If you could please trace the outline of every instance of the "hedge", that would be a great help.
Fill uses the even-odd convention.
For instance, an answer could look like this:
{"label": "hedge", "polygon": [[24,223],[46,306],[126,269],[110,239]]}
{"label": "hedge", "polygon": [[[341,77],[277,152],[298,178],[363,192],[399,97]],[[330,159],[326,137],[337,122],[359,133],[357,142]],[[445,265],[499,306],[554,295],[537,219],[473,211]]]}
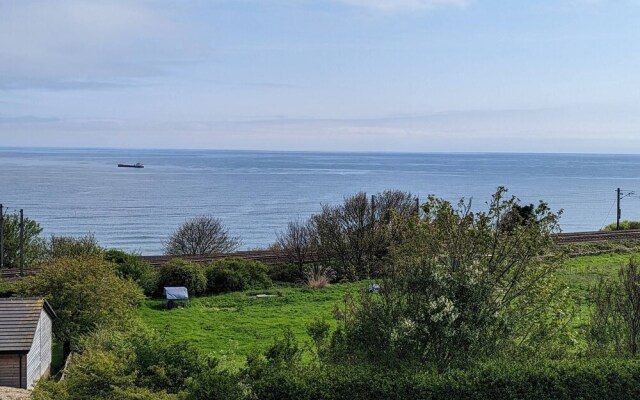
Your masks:
{"label": "hedge", "polygon": [[402,399],[446,400],[463,399],[478,400],[501,399],[627,399],[640,397],[640,360],[597,359],[593,360],[552,361],[525,364],[509,363],[495,363],[481,366],[469,371],[452,371],[441,375],[425,372],[382,371],[374,368],[346,366],[305,367],[295,370],[278,368],[263,371],[249,383],[256,397],[262,400],[290,398],[301,399],[343,400]]}

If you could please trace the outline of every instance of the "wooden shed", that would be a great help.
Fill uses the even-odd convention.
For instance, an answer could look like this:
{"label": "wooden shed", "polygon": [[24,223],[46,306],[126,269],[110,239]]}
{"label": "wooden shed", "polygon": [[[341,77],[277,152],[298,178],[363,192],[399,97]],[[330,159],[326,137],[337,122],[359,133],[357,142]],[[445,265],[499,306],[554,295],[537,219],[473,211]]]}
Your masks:
{"label": "wooden shed", "polygon": [[43,376],[49,376],[52,356],[52,324],[55,314],[48,302],[44,299],[24,298],[0,298],[0,386],[29,389]]}

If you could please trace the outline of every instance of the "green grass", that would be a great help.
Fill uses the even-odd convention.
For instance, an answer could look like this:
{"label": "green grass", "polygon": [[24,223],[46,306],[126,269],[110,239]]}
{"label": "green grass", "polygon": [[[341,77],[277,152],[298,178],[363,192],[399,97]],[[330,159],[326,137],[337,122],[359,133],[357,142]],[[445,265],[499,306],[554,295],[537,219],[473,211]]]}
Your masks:
{"label": "green grass", "polygon": [[617,279],[619,268],[628,263],[629,259],[634,256],[640,258],[640,253],[609,253],[593,256],[582,256],[569,259],[565,261],[564,265],[559,272],[559,277],[564,280],[569,288],[570,294],[576,308],[576,315],[572,324],[577,328],[583,328],[588,324],[590,316],[590,292],[602,277],[609,279]]}
{"label": "green grass", "polygon": [[169,340],[183,339],[193,343],[204,352],[213,354],[219,357],[229,366],[239,366],[251,351],[264,349],[277,337],[282,336],[283,329],[289,328],[302,340],[307,340],[306,329],[308,324],[318,318],[324,318],[334,326],[333,311],[334,305],[342,303],[345,293],[350,291],[354,292],[367,285],[366,281],[355,284],[336,284],[324,289],[310,289],[298,287],[282,287],[263,292],[279,295],[272,298],[250,298],[247,292],[208,296],[191,299],[187,308],[167,310],[164,301],[155,299],[146,301],[140,310],[140,314],[144,322],[158,331],[165,334]]}
{"label": "green grass", "polygon": [[[279,297],[256,299],[250,298],[247,292],[193,298],[188,307],[183,309],[166,310],[164,300],[146,300],[139,313],[145,323],[166,335],[168,340],[186,339],[203,351],[220,357],[226,366],[240,366],[246,355],[255,350],[263,350],[288,327],[294,332],[299,339],[307,341],[306,328],[309,323],[318,318],[324,318],[335,326],[332,312],[335,304],[342,304],[345,293],[367,286],[366,282],[354,284],[337,284],[325,289],[314,290],[300,287],[284,287],[272,289],[269,293],[278,293]],[[602,276],[615,279],[620,267],[628,262],[629,258],[634,255],[640,257],[640,253],[611,253],[592,256],[582,256],[568,259],[559,272],[559,277],[567,283],[576,309],[576,315],[573,325],[577,328],[585,327],[589,320],[589,292]]]}

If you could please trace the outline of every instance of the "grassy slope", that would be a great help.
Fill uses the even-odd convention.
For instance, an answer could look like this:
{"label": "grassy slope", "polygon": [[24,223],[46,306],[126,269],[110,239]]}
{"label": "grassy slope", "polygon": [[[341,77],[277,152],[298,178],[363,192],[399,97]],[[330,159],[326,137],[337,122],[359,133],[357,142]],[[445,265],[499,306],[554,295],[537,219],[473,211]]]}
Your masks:
{"label": "grassy slope", "polygon": [[182,339],[188,340],[204,351],[218,355],[232,365],[238,365],[246,354],[256,349],[263,349],[277,337],[282,335],[283,329],[289,327],[301,339],[306,338],[306,327],[309,322],[322,317],[334,325],[332,314],[334,304],[341,303],[346,292],[356,290],[367,283],[337,284],[325,289],[313,290],[302,288],[278,288],[268,293],[280,293],[278,297],[257,299],[251,298],[245,292],[195,298],[191,300],[189,306],[183,309],[166,310],[163,300],[146,300],[139,314],[147,324],[161,332],[165,332],[169,340]]}
{"label": "grassy slope", "polygon": [[[162,300],[147,300],[141,309],[140,313],[144,321],[154,328],[166,333],[168,340],[183,339],[188,340],[204,351],[216,354],[226,360],[227,365],[240,365],[244,356],[253,350],[265,348],[275,337],[280,336],[284,327],[290,327],[299,338],[306,339],[305,329],[308,323],[319,317],[324,317],[333,324],[332,311],[335,304],[340,304],[345,293],[363,287],[366,283],[357,284],[338,284],[322,290],[313,290],[301,288],[281,288],[271,292],[279,292],[281,296],[273,298],[255,299],[249,298],[246,292],[196,298],[192,300],[188,308],[167,311]],[[578,307],[575,322],[576,327],[584,326],[588,322],[589,314],[589,291],[601,276],[615,277],[620,266],[624,265],[632,254],[603,254],[605,255],[579,257],[568,259],[560,272],[560,277],[565,280]]]}

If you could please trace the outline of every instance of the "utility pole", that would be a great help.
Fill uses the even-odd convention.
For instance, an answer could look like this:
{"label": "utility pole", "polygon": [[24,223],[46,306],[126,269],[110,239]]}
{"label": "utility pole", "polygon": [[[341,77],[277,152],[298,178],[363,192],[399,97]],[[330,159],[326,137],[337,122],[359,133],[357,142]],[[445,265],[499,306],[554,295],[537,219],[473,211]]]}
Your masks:
{"label": "utility pole", "polygon": [[0,204],[0,269],[4,267],[4,221],[3,204]]}
{"label": "utility pole", "polygon": [[621,209],[621,189],[619,188],[617,188],[617,213],[616,226],[616,230],[620,230]]}
{"label": "utility pole", "polygon": [[24,277],[24,220],[23,209],[20,209],[20,275]]}
{"label": "utility pole", "polygon": [[621,200],[626,197],[635,196],[637,194],[633,191],[623,191],[619,188],[617,188],[617,211],[616,226],[616,230],[620,230],[620,224],[622,211],[621,208]]}
{"label": "utility pole", "polygon": [[417,195],[415,198],[416,212],[416,214],[419,218],[420,214],[420,207],[419,198]]}

